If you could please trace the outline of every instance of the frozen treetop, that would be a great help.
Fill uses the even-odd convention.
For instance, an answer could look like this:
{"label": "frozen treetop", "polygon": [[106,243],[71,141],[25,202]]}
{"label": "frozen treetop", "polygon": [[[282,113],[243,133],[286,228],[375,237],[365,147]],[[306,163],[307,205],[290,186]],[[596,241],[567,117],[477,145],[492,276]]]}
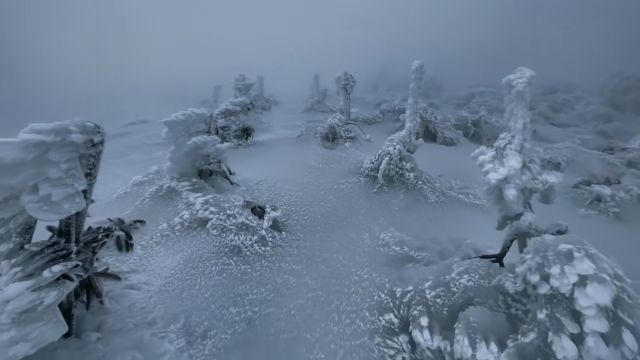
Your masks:
{"label": "frozen treetop", "polygon": [[91,153],[95,144],[101,144],[104,139],[103,129],[94,123],[76,120],[49,123],[32,124],[21,131],[15,139],[0,139],[0,173],[12,175],[0,177],[0,201],[4,205],[2,217],[6,217],[20,209],[15,206],[23,207],[32,217],[45,220],[57,220],[72,214],[84,208],[86,203],[82,193],[87,184],[81,164],[83,157]]}

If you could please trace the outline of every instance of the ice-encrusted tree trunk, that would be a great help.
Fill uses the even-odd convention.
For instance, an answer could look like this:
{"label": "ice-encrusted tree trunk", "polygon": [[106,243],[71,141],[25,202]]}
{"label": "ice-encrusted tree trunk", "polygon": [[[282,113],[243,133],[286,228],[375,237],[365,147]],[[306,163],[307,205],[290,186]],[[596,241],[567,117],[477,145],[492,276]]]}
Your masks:
{"label": "ice-encrusted tree trunk", "polygon": [[[58,304],[75,288],[75,282],[59,280],[60,276],[80,265],[74,258],[77,231],[84,222],[87,204],[91,197],[89,182],[94,183],[104,136],[101,128],[92,122],[69,121],[46,124],[33,124],[21,131],[16,139],[0,139],[0,172],[13,175],[0,177],[0,200],[3,210],[0,219],[0,309],[0,352],[8,359],[19,359],[56,340],[68,330],[58,308]],[[52,221],[63,219],[66,236],[64,240],[59,238],[31,243],[37,219]]]}
{"label": "ice-encrusted tree trunk", "polygon": [[480,258],[490,259],[504,267],[503,260],[513,243],[517,241],[520,251],[523,251],[528,239],[550,232],[557,235],[567,232],[566,225],[559,223],[546,228],[540,227],[536,222],[532,204],[533,196],[538,195],[540,201],[544,203],[553,202],[554,186],[560,179],[560,173],[543,169],[539,158],[530,145],[530,126],[531,116],[529,108],[530,96],[530,83],[535,74],[531,69],[520,67],[502,80],[505,90],[505,122],[508,126],[508,130],[500,135],[492,147],[482,146],[472,154],[481,168],[487,183],[487,193],[492,203],[498,207],[499,216],[497,230],[507,230],[504,241],[499,253],[484,255]]}

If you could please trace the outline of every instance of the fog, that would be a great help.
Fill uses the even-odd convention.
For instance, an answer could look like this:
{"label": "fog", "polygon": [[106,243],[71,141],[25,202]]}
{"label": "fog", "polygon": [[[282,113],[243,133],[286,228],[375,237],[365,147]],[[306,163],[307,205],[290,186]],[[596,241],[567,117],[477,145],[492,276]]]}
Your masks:
{"label": "fog", "polygon": [[604,76],[617,71],[638,71],[640,67],[640,49],[638,45],[640,6],[639,1],[571,1],[553,2],[377,0],[338,0],[310,1],[288,0],[145,1],[40,1],[26,0],[0,2],[0,136],[12,135],[28,122],[57,120],[76,116],[103,122],[119,117],[148,115],[159,107],[176,109],[193,104],[193,98],[205,98],[214,84],[221,83],[228,86],[236,73],[265,74],[271,90],[282,96],[306,96],[310,75],[317,71],[327,79],[344,70],[352,71],[363,84],[381,81],[404,83],[407,64],[414,58],[424,58],[428,74],[439,77],[450,91],[473,84],[497,84],[497,80],[518,65],[525,65],[537,70],[540,82],[572,82],[593,88]]}

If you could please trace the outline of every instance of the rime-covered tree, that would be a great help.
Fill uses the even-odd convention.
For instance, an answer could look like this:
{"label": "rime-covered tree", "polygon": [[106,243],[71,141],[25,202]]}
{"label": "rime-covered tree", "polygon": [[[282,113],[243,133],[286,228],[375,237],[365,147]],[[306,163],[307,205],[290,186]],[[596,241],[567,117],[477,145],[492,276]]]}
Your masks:
{"label": "rime-covered tree", "polygon": [[[68,121],[46,124],[33,124],[22,130],[16,139],[0,139],[0,172],[13,175],[0,178],[0,200],[3,210],[0,219],[0,309],[0,352],[8,359],[19,359],[73,331],[74,309],[78,299],[72,293],[82,294],[88,305],[93,298],[101,300],[103,293],[100,283],[94,276],[111,276],[104,268],[95,268],[96,255],[104,245],[99,241],[105,240],[115,231],[101,231],[101,240],[87,239],[84,225],[88,207],[92,200],[92,191],[97,178],[104,137],[103,129],[94,123],[78,121]],[[48,226],[53,235],[47,240],[31,242],[38,219],[59,222],[58,227]]]}
{"label": "rime-covered tree", "polygon": [[486,191],[491,202],[498,207],[499,214],[497,230],[507,230],[504,241],[499,253],[481,256],[504,266],[503,261],[513,242],[517,241],[520,251],[524,250],[527,240],[551,231],[557,235],[567,231],[566,225],[557,224],[548,228],[540,227],[536,222],[532,204],[533,197],[537,195],[541,203],[553,202],[554,184],[560,180],[560,174],[543,168],[535,151],[530,144],[530,125],[531,115],[529,110],[530,92],[530,84],[535,73],[527,68],[521,67],[502,80],[505,90],[505,122],[508,126],[508,130],[500,135],[492,147],[482,146],[472,154],[483,171],[488,186]]}
{"label": "rime-covered tree", "polygon": [[[351,98],[356,82],[354,77],[350,73],[344,72],[343,74],[336,77],[336,83],[340,97],[340,102],[337,108],[337,112],[328,119],[326,125],[318,129],[317,135],[325,145],[333,145],[340,143],[350,144],[357,141],[368,140],[369,136],[365,133],[359,125],[351,120]],[[356,127],[361,133],[356,132],[352,127]]]}

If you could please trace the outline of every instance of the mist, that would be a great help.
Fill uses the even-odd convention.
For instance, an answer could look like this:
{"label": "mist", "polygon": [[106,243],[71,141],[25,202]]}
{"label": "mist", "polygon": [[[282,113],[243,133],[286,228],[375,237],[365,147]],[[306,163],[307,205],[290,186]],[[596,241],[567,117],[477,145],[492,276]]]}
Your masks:
{"label": "mist", "polygon": [[477,84],[495,86],[503,75],[517,66],[525,65],[537,70],[539,82],[573,83],[591,89],[612,72],[638,72],[640,68],[640,49],[638,45],[640,6],[639,1],[570,1],[552,2],[376,0],[337,0],[315,1],[283,0],[266,1],[230,0],[176,2],[162,1],[26,1],[0,2],[0,135],[11,136],[29,122],[46,122],[74,117],[109,122],[126,114],[149,115],[155,109],[178,109],[193,104],[193,98],[206,98],[215,84],[229,85],[237,73],[264,74],[272,91],[283,97],[303,98],[307,93],[310,76],[317,71],[328,84],[338,72],[348,70],[356,74],[362,85],[378,82],[399,82],[403,87],[407,65],[415,58],[424,59],[427,75],[440,77],[448,92]]}

